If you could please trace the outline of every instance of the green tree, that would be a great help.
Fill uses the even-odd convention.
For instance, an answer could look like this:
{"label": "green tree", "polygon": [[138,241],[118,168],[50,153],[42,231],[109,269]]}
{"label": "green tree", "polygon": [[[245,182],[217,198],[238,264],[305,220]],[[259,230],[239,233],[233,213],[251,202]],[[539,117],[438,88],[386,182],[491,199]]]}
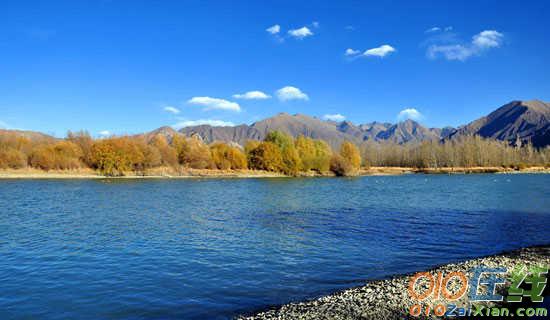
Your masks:
{"label": "green tree", "polygon": [[267,135],[264,141],[269,142],[271,142],[275,144],[282,150],[293,145],[295,145],[291,136],[283,132],[277,131],[272,131],[267,134]]}

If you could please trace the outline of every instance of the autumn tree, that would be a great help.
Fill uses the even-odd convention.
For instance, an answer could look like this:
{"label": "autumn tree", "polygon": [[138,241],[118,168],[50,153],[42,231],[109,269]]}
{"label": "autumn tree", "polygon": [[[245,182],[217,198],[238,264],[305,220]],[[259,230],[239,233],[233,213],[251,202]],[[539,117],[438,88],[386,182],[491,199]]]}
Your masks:
{"label": "autumn tree", "polygon": [[178,157],[176,149],[170,145],[164,135],[156,134],[151,141],[151,145],[158,150],[160,154],[161,164],[165,166],[170,166],[174,167],[178,165]]}
{"label": "autumn tree", "polygon": [[294,143],[293,138],[289,135],[283,132],[279,131],[272,131],[267,134],[267,135],[264,141],[269,142],[271,142],[275,144],[282,150],[286,148],[294,145]]}
{"label": "autumn tree", "polygon": [[271,171],[277,172],[281,171],[283,166],[283,162],[281,152],[279,146],[272,142],[264,141],[259,144],[256,148],[250,150],[249,157],[249,167],[253,169]]}
{"label": "autumn tree", "polygon": [[93,139],[87,131],[82,130],[77,132],[68,131],[67,136],[67,140],[75,144],[80,148],[81,152],[81,156],[80,160],[87,166],[92,166],[92,157],[91,150],[92,152]]}
{"label": "autumn tree", "polygon": [[181,143],[179,157],[179,162],[184,165],[196,169],[204,169],[213,167],[212,159],[209,147],[197,136],[186,139],[185,143]]}
{"label": "autumn tree", "polygon": [[361,162],[361,157],[358,148],[352,143],[348,141],[344,141],[341,145],[339,154],[347,161],[348,161],[352,169],[356,170],[360,168]]}
{"label": "autumn tree", "polygon": [[23,168],[27,166],[27,156],[21,151],[15,148],[11,147],[4,147],[0,149],[0,169],[8,169],[6,168],[16,169]]}
{"label": "autumn tree", "polygon": [[301,160],[301,166],[300,171],[309,171],[315,169],[315,161],[317,156],[316,153],[316,148],[314,140],[310,138],[300,135],[295,141],[295,146],[298,154]]}
{"label": "autumn tree", "polygon": [[330,166],[330,170],[336,174],[338,176],[348,176],[352,175],[354,171],[355,171],[350,162],[350,161],[339,154],[335,154],[331,157]]}
{"label": "autumn tree", "polygon": [[330,171],[330,164],[331,158],[333,153],[330,146],[325,141],[321,140],[314,140],[315,152],[315,157],[313,160],[313,164],[312,169],[320,173]]}
{"label": "autumn tree", "polygon": [[143,170],[146,166],[146,159],[142,149],[138,143],[128,137],[112,137],[95,141],[92,147],[92,159],[94,167],[105,175],[116,176],[124,175],[125,171],[136,171]]}
{"label": "autumn tree", "polygon": [[273,131],[268,133],[264,141],[266,142],[270,142],[278,146],[281,153],[282,162],[281,169],[282,172],[288,175],[296,175],[300,170],[302,165],[300,157],[295,147],[293,138],[289,135],[285,133],[278,131]]}
{"label": "autumn tree", "polygon": [[82,155],[82,152],[78,146],[74,143],[66,140],[62,140],[53,144],[40,144],[34,148],[29,157],[29,164],[33,167],[45,170],[60,169],[75,169],[81,167],[81,163],[80,159]]}
{"label": "autumn tree", "polygon": [[215,143],[210,146],[212,158],[214,165],[217,169],[227,170],[228,169],[243,169],[247,168],[247,160],[245,155],[239,148],[222,143]]}

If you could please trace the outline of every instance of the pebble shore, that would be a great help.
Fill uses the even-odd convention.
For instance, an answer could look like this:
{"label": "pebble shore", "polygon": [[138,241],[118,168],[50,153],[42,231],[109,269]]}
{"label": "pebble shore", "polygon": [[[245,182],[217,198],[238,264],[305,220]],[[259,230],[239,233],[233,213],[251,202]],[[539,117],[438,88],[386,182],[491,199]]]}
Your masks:
{"label": "pebble shore", "polygon": [[[409,315],[409,309],[415,302],[409,296],[407,289],[411,274],[393,277],[387,280],[372,281],[362,286],[349,289],[313,300],[304,302],[286,304],[275,308],[252,315],[239,316],[237,319],[334,319],[424,319],[428,317],[413,317]],[[550,246],[541,246],[521,249],[497,255],[444,265],[427,271],[434,275],[442,271],[446,274],[455,271],[465,272],[470,279],[472,275],[470,272],[471,268],[483,265],[490,267],[505,267],[508,271],[519,265],[533,266],[550,265]],[[459,306],[469,306],[468,293],[453,303]],[[429,298],[423,301],[423,305],[448,304],[445,299],[434,301]],[[489,302],[487,306],[495,306]],[[430,319],[437,319],[433,315]]]}

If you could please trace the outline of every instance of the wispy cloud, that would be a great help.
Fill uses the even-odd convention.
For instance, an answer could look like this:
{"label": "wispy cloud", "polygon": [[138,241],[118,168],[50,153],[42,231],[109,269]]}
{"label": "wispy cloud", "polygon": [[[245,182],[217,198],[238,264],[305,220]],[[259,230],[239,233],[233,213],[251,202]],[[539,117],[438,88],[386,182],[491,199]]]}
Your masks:
{"label": "wispy cloud", "polygon": [[224,99],[208,97],[209,96],[202,96],[198,97],[194,97],[187,101],[188,104],[195,105],[203,106],[205,110],[225,110],[239,112],[241,111],[239,104]]}
{"label": "wispy cloud", "polygon": [[7,123],[0,120],[0,129],[8,129],[9,127]]}
{"label": "wispy cloud", "polygon": [[386,45],[381,45],[380,47],[372,48],[367,50],[362,53],[358,50],[351,48],[346,49],[344,53],[344,55],[353,59],[360,57],[376,57],[383,58],[392,53],[396,51],[397,50],[393,47],[389,45],[385,44]]}
{"label": "wispy cloud", "polygon": [[320,26],[319,22],[315,21],[313,21],[311,25],[312,25],[313,28],[319,28]]}
{"label": "wispy cloud", "polygon": [[339,122],[343,121],[347,118],[343,115],[339,114],[325,114],[323,117],[323,119],[332,121]]}
{"label": "wispy cloud", "polygon": [[235,94],[234,93],[233,98],[237,99],[252,100],[262,100],[271,98],[271,96],[261,91],[251,91],[241,94]]}
{"label": "wispy cloud", "polygon": [[385,44],[378,47],[369,49],[364,52],[363,55],[367,56],[371,56],[383,58],[384,57],[391,53],[396,51],[396,49],[389,45]]}
{"label": "wispy cloud", "polygon": [[398,113],[397,118],[399,121],[403,121],[409,119],[417,121],[419,121],[423,119],[423,115],[416,109],[412,108],[408,108],[403,110]]}
{"label": "wispy cloud", "polygon": [[433,27],[428,29],[424,32],[427,33],[431,33],[441,31],[441,28],[439,27]]}
{"label": "wispy cloud", "polygon": [[361,52],[359,50],[355,50],[351,48],[347,48],[349,49],[346,49],[345,54],[347,56],[352,56],[357,55]]}
{"label": "wispy cloud", "polygon": [[306,37],[314,35],[313,34],[313,33],[308,27],[304,26],[304,27],[297,29],[292,29],[288,31],[288,34],[293,37],[298,39],[302,39]]}
{"label": "wispy cloud", "polygon": [[110,136],[111,134],[111,132],[107,130],[102,130],[104,131],[99,131],[98,134],[103,137]]}
{"label": "wispy cloud", "polygon": [[165,108],[164,106],[164,111],[174,114],[179,114],[180,112],[181,111],[177,108],[172,106],[166,106]]}
{"label": "wispy cloud", "polygon": [[308,95],[300,90],[299,88],[291,86],[286,86],[276,91],[277,96],[280,101],[297,100],[309,100],[309,99]]}
{"label": "wispy cloud", "polygon": [[183,120],[171,126],[176,129],[180,129],[184,127],[196,126],[200,125],[221,126],[234,126],[234,123],[226,121],[221,120],[207,119],[201,119],[197,120]]}
{"label": "wispy cloud", "polygon": [[432,33],[443,32],[447,32],[452,31],[453,27],[452,26],[442,27],[435,26],[435,27],[430,28],[425,31],[425,33]]}
{"label": "wispy cloud", "polygon": [[429,59],[434,59],[442,57],[448,60],[453,60],[464,61],[471,57],[479,55],[490,49],[499,47],[502,45],[504,38],[503,34],[495,30],[485,30],[473,36],[471,42],[467,43],[456,43],[434,44],[429,46],[426,53]]}
{"label": "wispy cloud", "polygon": [[274,35],[279,33],[281,29],[280,25],[276,24],[266,29],[267,32]]}

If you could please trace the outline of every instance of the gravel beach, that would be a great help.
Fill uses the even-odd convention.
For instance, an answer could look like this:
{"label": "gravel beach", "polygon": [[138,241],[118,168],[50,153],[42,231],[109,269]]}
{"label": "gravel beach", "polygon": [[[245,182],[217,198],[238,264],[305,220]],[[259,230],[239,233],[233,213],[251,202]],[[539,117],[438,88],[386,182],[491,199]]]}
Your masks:
{"label": "gravel beach", "polygon": [[[412,274],[393,277],[387,280],[371,281],[362,286],[349,289],[313,300],[304,302],[286,304],[275,308],[252,315],[244,315],[237,319],[415,319],[438,318],[434,315],[428,316],[413,317],[409,315],[409,308],[416,302],[411,299],[407,290]],[[521,249],[496,255],[440,266],[427,271],[433,275],[442,272],[446,274],[457,271],[462,271],[467,275],[468,279],[472,279],[471,268],[483,265],[489,267],[504,267],[509,271],[515,267],[523,265],[530,266],[548,266],[550,262],[550,246],[541,246]],[[447,305],[448,300],[442,299],[435,301],[430,297],[422,302],[422,306],[441,304]],[[467,292],[459,300],[452,302],[458,306],[468,307],[470,303]],[[454,292],[453,283],[449,285],[450,292]],[[491,302],[483,304],[488,307],[495,306]],[[497,287],[501,293],[506,288]]]}

